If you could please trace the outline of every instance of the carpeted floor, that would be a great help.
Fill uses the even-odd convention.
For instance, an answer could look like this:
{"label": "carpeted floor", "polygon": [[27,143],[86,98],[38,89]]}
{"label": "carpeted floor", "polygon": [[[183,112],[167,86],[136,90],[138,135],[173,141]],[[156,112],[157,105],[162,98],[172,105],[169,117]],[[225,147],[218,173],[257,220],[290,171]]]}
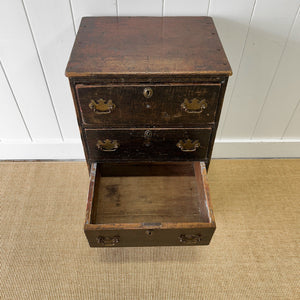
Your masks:
{"label": "carpeted floor", "polygon": [[208,176],[216,220],[217,229],[210,245],[202,247],[170,247],[93,249],[89,247],[83,232],[88,181],[88,177],[85,162],[5,162],[0,164],[1,230],[1,299],[185,299],[300,299],[299,281],[300,275],[299,253],[300,195],[300,160],[213,160]]}

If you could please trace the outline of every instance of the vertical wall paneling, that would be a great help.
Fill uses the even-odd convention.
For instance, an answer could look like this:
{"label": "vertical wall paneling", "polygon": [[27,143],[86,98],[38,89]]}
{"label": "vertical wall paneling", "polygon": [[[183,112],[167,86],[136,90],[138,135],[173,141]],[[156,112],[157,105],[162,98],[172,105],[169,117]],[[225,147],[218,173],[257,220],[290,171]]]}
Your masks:
{"label": "vertical wall paneling", "polygon": [[0,141],[19,140],[30,141],[30,137],[27,130],[23,120],[17,104],[14,98],[13,92],[10,87],[5,75],[4,70],[0,63],[0,97],[1,101],[0,118]]}
{"label": "vertical wall paneling", "polygon": [[[288,40],[277,70],[275,74],[272,83],[269,87],[268,93],[256,127],[254,132],[251,138],[258,139],[279,138],[283,135],[286,125],[289,121],[296,107],[300,97],[299,86],[300,88],[300,77],[299,73],[300,67],[300,13],[298,8],[298,13],[290,32]],[[300,123],[299,125],[298,134],[300,134]]]}
{"label": "vertical wall paneling", "polygon": [[300,156],[300,101],[299,93],[300,79],[300,17],[299,12],[300,0],[151,0],[54,0],[50,1],[32,0],[2,0],[0,4],[0,99],[1,103],[0,118],[0,159],[85,159],[78,131],[75,113],[67,79],[64,72],[76,33],[83,16],[194,16],[207,15],[212,16],[233,70],[233,75],[229,80],[213,153],[214,157],[293,157]]}
{"label": "vertical wall paneling", "polygon": [[233,71],[233,74],[230,78],[228,83],[218,129],[217,134],[217,139],[221,138],[225,117],[228,110],[229,104],[237,76],[246,40],[248,33],[249,25],[253,12],[255,6],[256,0],[230,0],[226,1],[220,0],[210,0],[209,15],[213,17],[219,35]]}
{"label": "vertical wall paneling", "polygon": [[60,131],[55,114],[38,55],[24,8],[22,2],[18,0],[0,1],[0,28],[1,32],[0,39],[0,55],[4,69],[13,91],[31,136],[34,140],[49,139],[61,139]]}
{"label": "vertical wall paneling", "polygon": [[[296,109],[295,109],[290,121],[289,122],[285,131],[283,135],[283,140],[288,139],[297,139],[299,142],[300,138],[300,100],[299,98],[298,103]],[[300,150],[299,148],[298,156],[300,156]]]}
{"label": "vertical wall paneling", "polygon": [[278,63],[286,44],[288,34],[292,25],[299,5],[299,0],[292,0],[288,1],[288,6],[286,0],[280,0],[276,1],[268,0],[257,0],[251,21],[249,32],[245,46],[241,63],[238,73],[227,114],[222,131],[222,138],[250,139],[258,117],[266,96],[268,89],[278,65]]}
{"label": "vertical wall paneling", "polygon": [[184,0],[186,1],[178,0],[164,0],[164,15],[167,16],[202,16],[207,15],[210,0]]}
{"label": "vertical wall paneling", "polygon": [[77,128],[76,117],[71,94],[67,79],[64,75],[65,68],[74,40],[75,36],[72,17],[68,0],[54,0],[50,1],[30,0],[23,0],[28,16],[44,72],[48,85],[49,90],[55,109],[62,134],[64,139],[68,139],[79,138],[79,132]]}
{"label": "vertical wall paneling", "polygon": [[150,0],[152,1],[146,0],[118,0],[118,12],[119,16],[162,16],[163,4],[163,0]]}
{"label": "vertical wall paneling", "polygon": [[73,13],[75,23],[76,31],[78,30],[80,23],[82,17],[87,16],[117,16],[117,1],[119,0],[100,0],[102,1],[96,0],[69,0],[70,2],[71,9]]}

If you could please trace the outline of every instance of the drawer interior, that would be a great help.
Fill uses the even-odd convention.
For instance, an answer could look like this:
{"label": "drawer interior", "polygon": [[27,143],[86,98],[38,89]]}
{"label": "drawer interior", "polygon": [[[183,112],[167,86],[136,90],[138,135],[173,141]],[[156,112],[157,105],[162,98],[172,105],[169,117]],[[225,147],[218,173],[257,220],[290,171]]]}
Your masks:
{"label": "drawer interior", "polygon": [[199,189],[197,184],[197,180],[194,174],[193,163],[187,164],[179,164],[167,165],[163,164],[141,165],[115,165],[113,169],[106,165],[102,166],[100,165],[98,169],[100,171],[96,179],[96,184],[92,219],[92,223],[96,224],[115,223],[130,223],[134,222],[141,223],[185,222],[208,222],[207,208],[202,206],[204,203],[200,201],[203,197],[203,190]]}
{"label": "drawer interior", "polygon": [[166,163],[113,163],[93,164],[95,173],[90,192],[92,200],[91,214],[89,224],[126,223],[155,223],[174,222],[178,223],[183,222],[210,222],[210,212],[208,208],[208,191],[203,180],[203,174],[201,174],[201,168],[205,168],[205,164],[198,162]]}
{"label": "drawer interior", "polygon": [[[208,244],[215,229],[215,223],[210,201],[205,166],[203,162],[154,162],[150,163],[93,163],[91,167],[91,178],[85,226],[85,232],[91,246],[96,247],[106,245],[98,245],[99,238],[109,240],[113,237],[118,237],[118,246],[169,245],[180,245],[184,236],[184,242],[192,244]],[[105,234],[105,238],[101,235]]]}

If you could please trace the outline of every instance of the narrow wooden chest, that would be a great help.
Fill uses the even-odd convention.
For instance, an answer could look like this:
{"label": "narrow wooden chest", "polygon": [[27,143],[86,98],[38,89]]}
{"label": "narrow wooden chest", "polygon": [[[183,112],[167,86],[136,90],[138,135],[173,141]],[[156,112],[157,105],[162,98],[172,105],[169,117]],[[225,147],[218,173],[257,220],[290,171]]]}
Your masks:
{"label": "narrow wooden chest", "polygon": [[219,39],[212,19],[208,17],[87,17],[82,20],[66,70],[66,75],[69,79],[77,114],[77,118],[90,175],[90,185],[84,230],[91,247],[114,246],[196,245],[204,245],[209,243],[215,229],[215,225],[206,176],[206,169],[209,165],[223,100],[228,78],[231,74],[231,69]]}

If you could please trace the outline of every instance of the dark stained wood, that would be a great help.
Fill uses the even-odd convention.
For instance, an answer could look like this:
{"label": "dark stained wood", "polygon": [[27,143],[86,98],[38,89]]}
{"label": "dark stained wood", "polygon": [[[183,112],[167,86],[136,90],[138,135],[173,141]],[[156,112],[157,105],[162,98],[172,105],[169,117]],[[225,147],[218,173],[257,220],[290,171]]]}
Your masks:
{"label": "dark stained wood", "polygon": [[208,74],[204,75],[189,74],[185,76],[183,74],[179,75],[165,74],[153,74],[155,75],[144,73],[146,74],[108,74],[106,75],[102,74],[90,76],[69,77],[69,81],[74,85],[80,84],[89,85],[99,85],[138,84],[177,84],[182,84],[186,83],[191,84],[210,84],[223,82],[228,76],[226,75],[212,75]]}
{"label": "dark stained wood", "polygon": [[82,20],[65,74],[69,79],[85,154],[90,171],[90,185],[84,230],[91,247],[120,246],[188,245],[208,245],[216,227],[210,198],[206,172],[210,161],[227,83],[231,70],[211,17],[87,17]]}
{"label": "dark stained wood", "polygon": [[[91,247],[112,246],[144,246],[167,245],[188,245],[195,237],[200,236],[200,240],[195,242],[196,245],[205,245],[209,243],[215,229],[215,225],[209,205],[206,191],[207,187],[200,168],[194,169],[194,163],[172,163],[171,168],[177,176],[161,176],[159,171],[164,165],[155,163],[151,165],[151,170],[144,164],[139,166],[140,174],[132,175],[129,167],[129,177],[126,176],[126,169],[121,168],[115,177],[103,177],[100,173],[100,165],[92,164],[91,184],[86,216],[85,232]],[[108,245],[98,244],[99,236],[104,238],[108,241]],[[114,245],[109,244],[110,238],[118,237],[118,243]],[[146,178],[143,169],[148,168]],[[201,168],[205,169],[205,164],[201,162]],[[181,176],[180,169],[184,169]]]}
{"label": "dark stained wood", "polygon": [[170,163],[162,162],[142,162],[123,162],[113,163],[104,163],[98,164],[98,170],[102,177],[113,177],[117,176],[120,177],[124,176],[128,177],[135,176],[145,176],[143,177],[152,176],[194,176],[194,171],[191,167],[191,163],[181,162],[168,162]]}
{"label": "dark stained wood", "polygon": [[221,89],[219,95],[218,103],[217,108],[215,122],[214,127],[212,131],[211,140],[209,144],[208,155],[208,161],[206,165],[207,169],[209,169],[209,166],[212,154],[214,143],[220,118],[222,106],[223,106],[224,97],[228,81],[228,78],[227,78],[223,81],[222,82]]}
{"label": "dark stained wood", "polygon": [[81,120],[81,115],[79,109],[77,109],[77,100],[76,96],[75,85],[72,84],[70,80],[70,88],[72,93],[74,106],[75,106],[76,116],[77,121],[80,133],[81,141],[82,139],[84,153],[87,164],[88,170],[89,173],[90,171],[90,166],[89,159],[87,151],[87,147],[85,138],[83,134],[83,129],[81,125],[82,121]]}
{"label": "dark stained wood", "polygon": [[[145,129],[126,129],[122,130],[114,129],[106,130],[86,129],[85,132],[88,148],[88,155],[91,160],[100,162],[111,161],[130,161],[134,160],[147,161],[184,161],[205,160],[207,157],[208,147],[211,135],[211,128],[183,129]],[[192,140],[193,142],[197,140],[201,145],[192,152],[184,152],[176,146],[180,140],[185,141],[188,139]],[[97,143],[99,140],[104,141],[107,139],[118,142],[119,147],[114,151],[108,152],[102,151],[97,147]]]}
{"label": "dark stained wood", "polygon": [[[192,127],[209,124],[215,122],[217,104],[220,88],[220,84],[185,84],[175,85],[166,84],[164,85],[79,85],[76,86],[77,95],[83,122],[86,127],[97,125],[107,127],[142,127],[146,126],[165,127],[172,127],[176,126],[183,127]],[[111,112],[104,114],[100,114],[94,111],[90,106],[92,102],[96,103],[103,100],[107,103],[110,99],[114,106]],[[183,104],[187,101],[197,101],[193,99],[206,102],[207,106],[203,111],[189,112],[184,109]],[[146,98],[143,94],[145,89],[150,89],[154,93],[150,98]]]}
{"label": "dark stained wood", "polygon": [[101,182],[95,196],[98,200],[97,212],[93,223],[97,224],[116,223],[129,223],[133,222],[150,223],[175,222],[198,222],[200,218],[200,213],[198,204],[199,196],[194,176],[178,176],[174,177],[170,176],[132,176],[128,177],[123,175],[118,177],[101,177]]}
{"label": "dark stained wood", "polygon": [[86,17],[82,20],[70,58],[66,71],[66,76],[70,77],[115,74],[181,74],[196,74],[200,75],[209,74],[217,74],[231,75],[231,70],[211,17],[206,17]]}

